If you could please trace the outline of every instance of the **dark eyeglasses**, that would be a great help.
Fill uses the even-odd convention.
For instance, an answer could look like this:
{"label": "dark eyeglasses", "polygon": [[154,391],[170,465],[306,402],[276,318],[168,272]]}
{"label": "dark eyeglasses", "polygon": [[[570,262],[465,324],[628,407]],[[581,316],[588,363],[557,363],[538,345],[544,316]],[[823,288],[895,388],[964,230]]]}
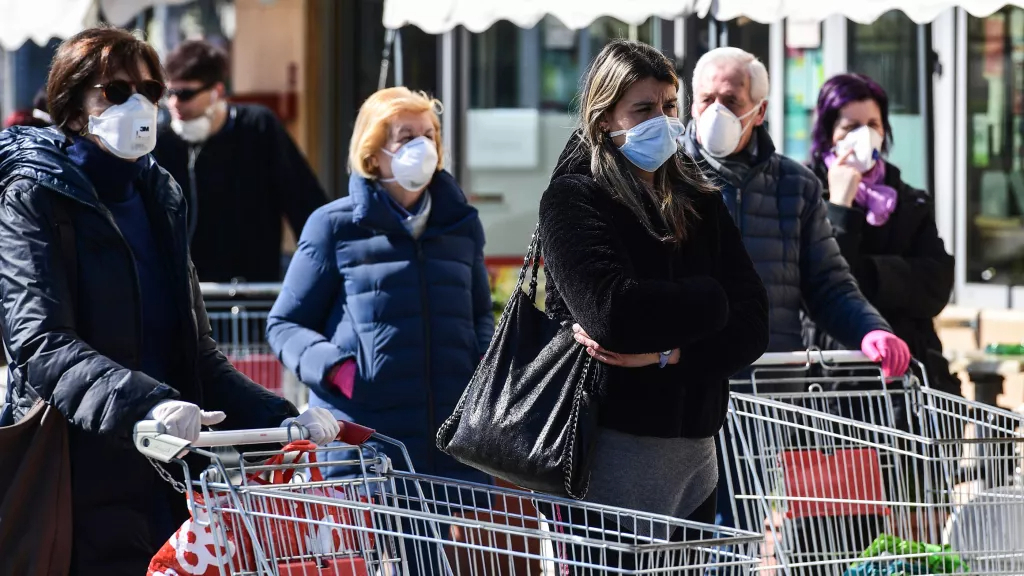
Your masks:
{"label": "dark eyeglasses", "polygon": [[215,84],[209,84],[196,88],[167,89],[167,97],[176,96],[180,102],[187,102],[193,99],[199,94],[212,88]]}
{"label": "dark eyeglasses", "polygon": [[101,89],[104,98],[113,105],[117,105],[125,103],[135,92],[150,100],[154,104],[158,103],[166,92],[166,87],[161,83],[155,80],[144,80],[136,84],[123,80],[113,80],[104,84],[97,85],[94,87]]}

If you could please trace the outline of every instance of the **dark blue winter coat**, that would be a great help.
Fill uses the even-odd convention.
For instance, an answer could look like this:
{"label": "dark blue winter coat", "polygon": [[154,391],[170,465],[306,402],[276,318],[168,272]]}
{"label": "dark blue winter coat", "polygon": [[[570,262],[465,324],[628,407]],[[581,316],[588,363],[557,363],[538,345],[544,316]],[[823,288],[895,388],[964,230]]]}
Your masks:
{"label": "dark blue winter coat", "polygon": [[[469,205],[457,183],[447,172],[437,172],[428,188],[432,206],[424,234],[415,240],[388,205],[387,193],[377,183],[352,175],[348,195],[315,211],[307,222],[278,299],[268,319],[268,340],[283,363],[311,388],[310,405],[333,408],[339,416],[373,428],[406,444],[418,472],[481,481],[486,476],[463,466],[436,449],[434,437],[439,426],[450,415],[493,335],[493,319],[488,277],[483,257],[484,232],[476,209]],[[351,399],[326,383],[331,369],[350,358],[358,365]],[[398,466],[401,457],[391,454]],[[345,471],[330,470],[335,476]]]}
{"label": "dark blue winter coat", "polygon": [[777,153],[765,126],[754,128],[752,147],[734,156],[754,153],[741,171],[734,171],[738,163],[731,162],[719,163],[704,156],[699,147],[691,123],[683,142],[687,152],[721,188],[724,199],[740,230],[746,248],[768,292],[770,307],[770,352],[805,349],[801,312],[806,310],[812,319],[849,348],[858,349],[862,338],[873,330],[893,331],[889,325],[861,293],[847,263],[843,257],[828,219],[820,182],[808,168]]}

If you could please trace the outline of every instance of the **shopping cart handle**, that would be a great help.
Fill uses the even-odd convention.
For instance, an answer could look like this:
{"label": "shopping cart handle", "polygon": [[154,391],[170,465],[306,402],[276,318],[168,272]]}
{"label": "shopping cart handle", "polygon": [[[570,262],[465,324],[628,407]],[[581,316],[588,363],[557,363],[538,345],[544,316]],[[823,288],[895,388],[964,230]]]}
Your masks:
{"label": "shopping cart handle", "polygon": [[375,430],[352,422],[338,421],[341,426],[341,431],[336,439],[346,444],[357,446],[365,443],[375,434]]}
{"label": "shopping cart handle", "polygon": [[767,353],[753,363],[751,367],[798,366],[804,366],[808,364],[823,364],[827,365],[842,364],[874,364],[864,353],[857,351],[835,351],[805,350],[802,351]]}
{"label": "shopping cart handle", "polygon": [[[309,433],[304,427],[297,425],[273,428],[220,431],[203,431],[195,442],[190,443],[186,440],[167,434],[165,426],[156,420],[147,420],[136,423],[133,436],[135,446],[143,454],[163,462],[167,462],[179,457],[189,448],[200,448],[278,443],[283,444],[296,440],[309,438]],[[339,421],[340,432],[336,439],[349,445],[360,445],[365,443],[375,434],[374,430],[351,422]]]}

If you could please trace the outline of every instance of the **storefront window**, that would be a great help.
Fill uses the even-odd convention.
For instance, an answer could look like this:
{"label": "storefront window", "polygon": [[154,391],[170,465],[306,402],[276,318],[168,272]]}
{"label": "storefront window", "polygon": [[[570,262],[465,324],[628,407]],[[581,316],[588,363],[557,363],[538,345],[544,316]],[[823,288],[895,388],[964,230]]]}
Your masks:
{"label": "storefront window", "polygon": [[653,18],[634,28],[613,18],[601,17],[584,30],[571,30],[553,17],[547,16],[533,29],[522,29],[506,21],[498,22],[485,31],[471,35],[469,54],[471,109],[507,108],[535,108],[549,112],[567,113],[578,95],[581,77],[585,74],[587,64],[612,39],[633,37],[642,42],[653,43],[657,41],[655,32],[656,24]]}
{"label": "storefront window", "polygon": [[1019,285],[1024,283],[1024,176],[1022,162],[1024,150],[1024,23],[1024,9],[1005,8],[986,18],[968,17],[967,74],[967,207],[967,281]]}
{"label": "storefront window", "polygon": [[723,39],[727,45],[739,48],[755,56],[764,64],[767,69],[771,70],[770,51],[770,26],[742,17],[723,23],[718,26],[725,26],[728,35]]}
{"label": "storefront window", "polygon": [[541,88],[540,105],[543,110],[564,111],[568,109],[576,94],[582,69],[580,55],[580,34],[566,27],[555,18],[548,16],[540,24],[541,56],[540,68],[541,76]]}
{"label": "storefront window", "polygon": [[470,42],[470,107],[475,108],[513,108],[519,106],[519,73],[521,30],[515,25],[506,21],[499,21],[482,33],[472,35]]}
{"label": "storefront window", "polygon": [[931,154],[930,148],[921,144],[927,142],[927,119],[923,111],[924,93],[921,86],[922,66],[920,26],[900,11],[890,11],[868,26],[850,22],[848,30],[848,67],[850,71],[864,74],[872,78],[884,88],[889,98],[889,111],[894,143],[889,155],[890,162],[899,167],[904,181],[917,188],[927,188]]}
{"label": "storefront window", "polygon": [[[589,44],[589,55],[592,60],[604,47],[611,40],[622,38],[628,39],[632,37],[631,25],[610,17],[600,17],[588,28]],[[650,44],[655,44],[654,31],[654,18],[648,20],[643,24],[636,27],[634,40]]]}
{"label": "storefront window", "polygon": [[824,81],[823,59],[819,33],[817,47],[808,47],[804,44],[787,39],[785,70],[784,145],[784,154],[800,162],[808,161],[810,154],[811,132],[817,98],[820,88]]}

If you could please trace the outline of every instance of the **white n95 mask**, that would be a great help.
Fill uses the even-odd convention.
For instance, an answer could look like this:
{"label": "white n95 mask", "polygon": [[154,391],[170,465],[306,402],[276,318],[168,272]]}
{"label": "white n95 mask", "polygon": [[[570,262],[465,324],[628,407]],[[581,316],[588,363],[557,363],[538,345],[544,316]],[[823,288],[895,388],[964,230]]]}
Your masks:
{"label": "white n95 mask", "polygon": [[157,106],[140,94],[136,93],[123,103],[109,107],[99,116],[89,116],[87,131],[99,139],[110,153],[124,159],[135,159],[151,153],[156,146]]}
{"label": "white n95 mask", "polygon": [[744,131],[749,127],[749,123],[745,126],[741,121],[759,112],[763,100],[760,100],[751,110],[739,117],[722,104],[715,102],[708,106],[699,116],[697,126],[701,146],[713,157],[722,158],[735,153]]}
{"label": "white n95 mask", "polygon": [[420,136],[403,145],[397,152],[393,153],[386,150],[381,150],[392,158],[391,167],[393,178],[380,180],[380,182],[396,182],[404,189],[415,192],[428,185],[437,169],[438,157],[437,150],[433,140],[424,136]]}
{"label": "white n95 mask", "polygon": [[225,101],[218,101],[213,103],[205,110],[203,114],[193,119],[187,120],[172,119],[170,123],[171,129],[180,137],[185,141],[189,143],[198,143],[206,141],[209,137],[212,130],[213,118],[218,110],[226,106]]}
{"label": "white n95 mask", "polygon": [[867,126],[861,126],[847,134],[836,146],[835,153],[837,158],[852,149],[853,153],[846,159],[845,164],[854,168],[863,174],[871,170],[881,155],[881,149],[884,139],[881,133]]}

